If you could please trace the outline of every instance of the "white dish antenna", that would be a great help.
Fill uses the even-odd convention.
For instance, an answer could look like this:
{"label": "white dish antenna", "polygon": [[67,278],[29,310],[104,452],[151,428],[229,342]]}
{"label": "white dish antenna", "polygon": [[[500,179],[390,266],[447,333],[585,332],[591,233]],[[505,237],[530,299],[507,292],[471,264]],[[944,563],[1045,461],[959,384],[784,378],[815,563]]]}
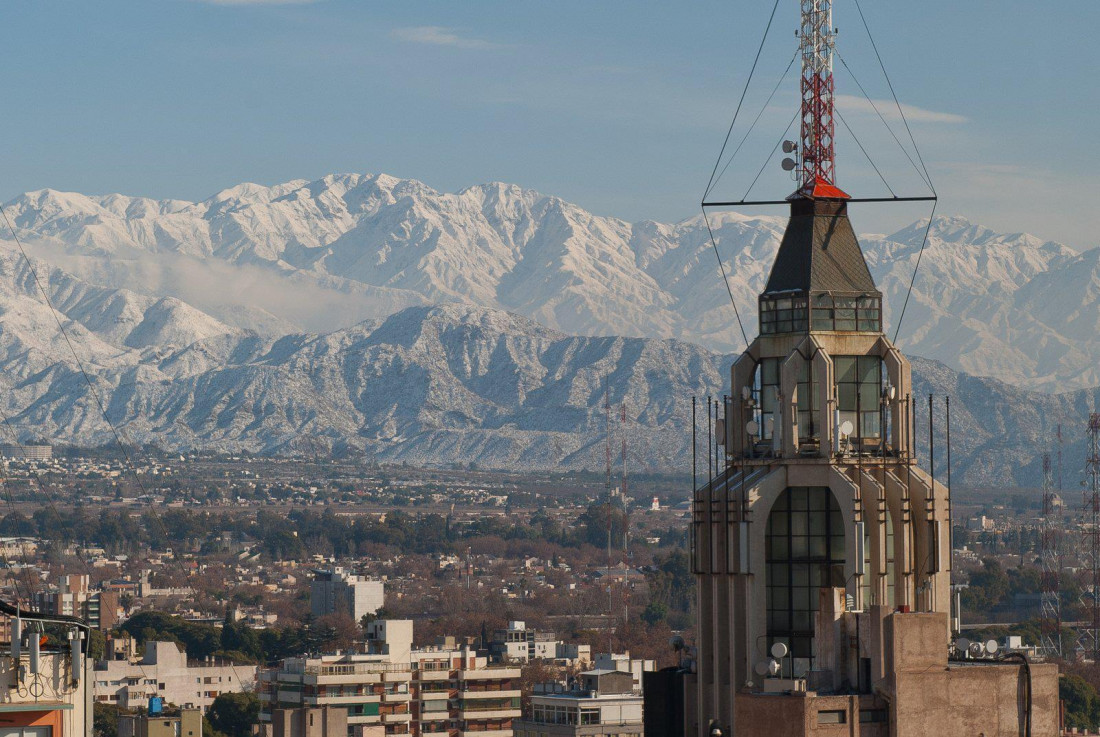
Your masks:
{"label": "white dish antenna", "polygon": [[757,662],[754,667],[755,673],[760,676],[765,676],[769,674],[770,668],[770,661],[762,661]]}
{"label": "white dish antenna", "polygon": [[839,426],[839,431],[841,435],[846,437],[851,435],[854,429],[854,424],[850,421],[846,420]]}
{"label": "white dish antenna", "polygon": [[751,436],[757,436],[759,433],[759,424],[755,421],[749,421],[746,426],[746,432]]}
{"label": "white dish antenna", "polygon": [[782,669],[782,667],[779,661],[774,659],[769,659],[768,664],[769,674],[774,677],[779,675]]}
{"label": "white dish antenna", "polygon": [[956,647],[959,652],[963,653],[967,653],[971,645],[971,641],[963,637],[959,637],[956,642]]}
{"label": "white dish antenna", "polygon": [[987,654],[992,655],[996,654],[999,650],[999,646],[996,640],[990,639],[985,644],[985,650]]}
{"label": "white dish antenna", "polygon": [[781,642],[776,642],[771,646],[770,652],[773,658],[780,660],[787,656],[789,652],[787,645]]}

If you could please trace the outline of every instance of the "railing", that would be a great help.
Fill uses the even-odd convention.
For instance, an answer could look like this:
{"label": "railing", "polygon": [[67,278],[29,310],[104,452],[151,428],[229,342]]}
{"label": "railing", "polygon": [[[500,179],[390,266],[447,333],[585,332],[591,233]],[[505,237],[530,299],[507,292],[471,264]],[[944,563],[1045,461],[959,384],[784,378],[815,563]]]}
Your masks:
{"label": "railing", "polygon": [[349,675],[364,675],[401,672],[409,672],[411,668],[410,664],[404,663],[397,663],[368,662],[364,663],[337,663],[321,665],[307,665],[289,668],[286,672],[310,675],[334,676]]}

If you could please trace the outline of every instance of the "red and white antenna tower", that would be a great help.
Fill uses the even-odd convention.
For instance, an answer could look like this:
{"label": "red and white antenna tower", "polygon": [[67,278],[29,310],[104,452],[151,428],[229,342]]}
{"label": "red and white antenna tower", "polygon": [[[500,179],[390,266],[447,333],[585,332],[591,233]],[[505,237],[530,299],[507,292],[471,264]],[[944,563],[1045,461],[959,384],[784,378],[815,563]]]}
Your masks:
{"label": "red and white antenna tower", "polygon": [[1053,467],[1050,454],[1043,455],[1043,488],[1041,534],[1041,564],[1040,587],[1041,591],[1040,614],[1041,646],[1045,655],[1052,657],[1062,657],[1060,597],[1061,563],[1060,541],[1062,536],[1060,514],[1056,509],[1055,502],[1056,498]]}
{"label": "red and white antenna tower", "polygon": [[832,23],[832,0],[801,0],[800,48],[802,59],[801,91],[802,95],[800,161],[801,185],[797,196],[848,199],[848,195],[836,186],[834,134],[834,90],[833,59],[836,33]]}

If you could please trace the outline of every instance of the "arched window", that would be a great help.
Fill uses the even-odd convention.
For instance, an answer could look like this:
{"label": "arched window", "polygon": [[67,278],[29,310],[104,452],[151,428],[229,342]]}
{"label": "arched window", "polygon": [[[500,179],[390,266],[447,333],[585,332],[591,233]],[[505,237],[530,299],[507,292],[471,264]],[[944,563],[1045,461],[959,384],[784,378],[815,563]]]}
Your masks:
{"label": "arched window", "polygon": [[766,532],[767,639],[769,648],[776,642],[783,642],[790,648],[796,674],[812,667],[814,624],[820,587],[844,587],[844,527],[840,509],[830,489],[826,487],[793,487],[785,490],[778,498],[769,515]]}

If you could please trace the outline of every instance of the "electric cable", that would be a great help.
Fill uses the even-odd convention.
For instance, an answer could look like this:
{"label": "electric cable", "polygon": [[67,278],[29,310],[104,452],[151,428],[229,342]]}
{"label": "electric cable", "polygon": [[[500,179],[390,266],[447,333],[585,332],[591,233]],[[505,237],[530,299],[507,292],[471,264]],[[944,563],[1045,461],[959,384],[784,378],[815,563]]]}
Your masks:
{"label": "electric cable", "polygon": [[748,139],[757,124],[767,109],[775,95],[782,85],[798,57],[797,51],[784,72],[747,131],[714,180],[712,187],[717,185]]}
{"label": "electric cable", "polygon": [[859,139],[844,118],[838,109],[834,108],[834,112],[847,130],[878,176],[892,196],[897,197],[897,196]]}
{"label": "electric cable", "polygon": [[775,0],[765,31],[758,48],[746,83],[736,107],[735,112],[706,188],[702,200],[706,199],[714,182],[715,176],[722,159],[740,112],[759,61],[778,8],[780,0]]}

